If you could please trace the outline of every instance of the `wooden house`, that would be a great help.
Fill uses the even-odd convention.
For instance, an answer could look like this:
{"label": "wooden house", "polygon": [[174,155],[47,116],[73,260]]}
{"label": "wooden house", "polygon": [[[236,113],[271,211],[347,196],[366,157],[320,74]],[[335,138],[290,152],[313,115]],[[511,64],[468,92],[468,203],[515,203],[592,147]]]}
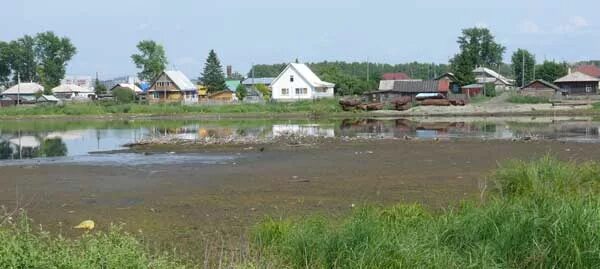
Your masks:
{"label": "wooden house", "polygon": [[381,90],[364,93],[362,98],[369,102],[387,103],[398,97],[410,96],[414,102],[416,99],[416,95],[423,93],[438,93],[446,97],[448,93],[450,84],[449,80],[435,80],[419,81],[405,80],[407,81],[398,80],[393,83],[393,89],[389,90]]}
{"label": "wooden house", "polygon": [[164,71],[155,79],[154,79],[149,89],[147,98],[150,103],[176,103],[193,104],[198,103],[198,91],[197,86],[192,83],[181,71]]}
{"label": "wooden house", "polygon": [[560,88],[553,84],[544,80],[539,79],[531,82],[521,88],[519,92],[520,95],[528,96],[547,97],[549,98],[553,96],[558,92],[560,92]]}
{"label": "wooden house", "polygon": [[573,95],[597,95],[600,81],[600,79],[596,78],[580,72],[574,72],[558,79],[554,82],[560,89],[561,93],[566,96]]}

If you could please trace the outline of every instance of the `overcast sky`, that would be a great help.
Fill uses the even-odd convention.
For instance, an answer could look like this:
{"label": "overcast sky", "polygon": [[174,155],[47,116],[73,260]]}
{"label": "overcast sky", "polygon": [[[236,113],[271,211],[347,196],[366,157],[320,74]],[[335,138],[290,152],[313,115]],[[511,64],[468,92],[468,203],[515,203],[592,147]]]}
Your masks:
{"label": "overcast sky", "polygon": [[0,40],[8,41],[24,35],[50,30],[71,39],[79,51],[67,68],[69,74],[93,75],[97,70],[102,78],[136,73],[136,69],[130,59],[139,40],[152,39],[164,45],[170,62],[169,67],[181,70],[191,77],[198,77],[209,50],[215,48],[223,65],[232,65],[235,70],[246,74],[252,63],[276,63],[293,61],[296,57],[302,62],[329,60],[363,61],[368,58],[374,62],[397,63],[412,61],[444,63],[457,52],[456,39],[463,27],[484,26],[492,30],[497,40],[507,47],[506,61],[516,48],[525,48],[536,54],[538,60],[549,59],[573,61],[589,59],[600,59],[600,29],[597,22],[600,1],[594,0],[486,0],[404,0],[400,1],[362,0],[160,0],[105,0],[93,1],[71,0],[3,0],[0,24]]}

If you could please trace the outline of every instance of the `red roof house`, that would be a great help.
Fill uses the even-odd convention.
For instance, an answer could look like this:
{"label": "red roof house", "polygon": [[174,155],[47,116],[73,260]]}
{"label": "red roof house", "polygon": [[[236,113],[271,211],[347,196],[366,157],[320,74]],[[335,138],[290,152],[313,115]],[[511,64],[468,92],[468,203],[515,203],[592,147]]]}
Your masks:
{"label": "red roof house", "polygon": [[410,80],[411,78],[405,73],[400,72],[398,73],[386,73],[382,75],[382,80]]}
{"label": "red roof house", "polygon": [[600,78],[600,68],[595,65],[580,65],[582,66],[578,66],[575,70],[577,72],[583,73],[590,76],[597,78]]}

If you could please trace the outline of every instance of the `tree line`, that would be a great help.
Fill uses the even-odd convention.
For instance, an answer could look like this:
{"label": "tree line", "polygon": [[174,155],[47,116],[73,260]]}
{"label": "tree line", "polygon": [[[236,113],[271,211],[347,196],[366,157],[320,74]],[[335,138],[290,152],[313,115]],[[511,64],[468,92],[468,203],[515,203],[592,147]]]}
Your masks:
{"label": "tree line", "polygon": [[50,31],[31,36],[27,35],[9,42],[0,41],[0,84],[17,83],[19,80],[40,82],[44,87],[47,93],[51,93],[51,89],[61,84],[60,80],[64,78],[66,71],[67,64],[77,52],[77,50],[68,37],[60,37]]}

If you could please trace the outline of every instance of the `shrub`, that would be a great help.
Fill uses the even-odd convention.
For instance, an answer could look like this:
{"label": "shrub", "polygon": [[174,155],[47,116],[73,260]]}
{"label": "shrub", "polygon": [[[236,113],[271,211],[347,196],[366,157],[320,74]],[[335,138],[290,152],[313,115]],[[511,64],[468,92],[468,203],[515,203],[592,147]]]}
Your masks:
{"label": "shrub", "polygon": [[128,88],[118,87],[112,91],[112,95],[113,95],[115,101],[119,103],[131,103],[135,101],[136,97],[136,95],[134,91]]}
{"label": "shrub", "polygon": [[512,103],[521,104],[537,104],[548,103],[550,102],[549,98],[543,97],[530,96],[526,96],[514,94],[509,97],[508,102]]}
{"label": "shrub", "polygon": [[496,87],[494,83],[486,83],[484,86],[485,96],[490,97],[495,97],[497,95],[496,92]]}

